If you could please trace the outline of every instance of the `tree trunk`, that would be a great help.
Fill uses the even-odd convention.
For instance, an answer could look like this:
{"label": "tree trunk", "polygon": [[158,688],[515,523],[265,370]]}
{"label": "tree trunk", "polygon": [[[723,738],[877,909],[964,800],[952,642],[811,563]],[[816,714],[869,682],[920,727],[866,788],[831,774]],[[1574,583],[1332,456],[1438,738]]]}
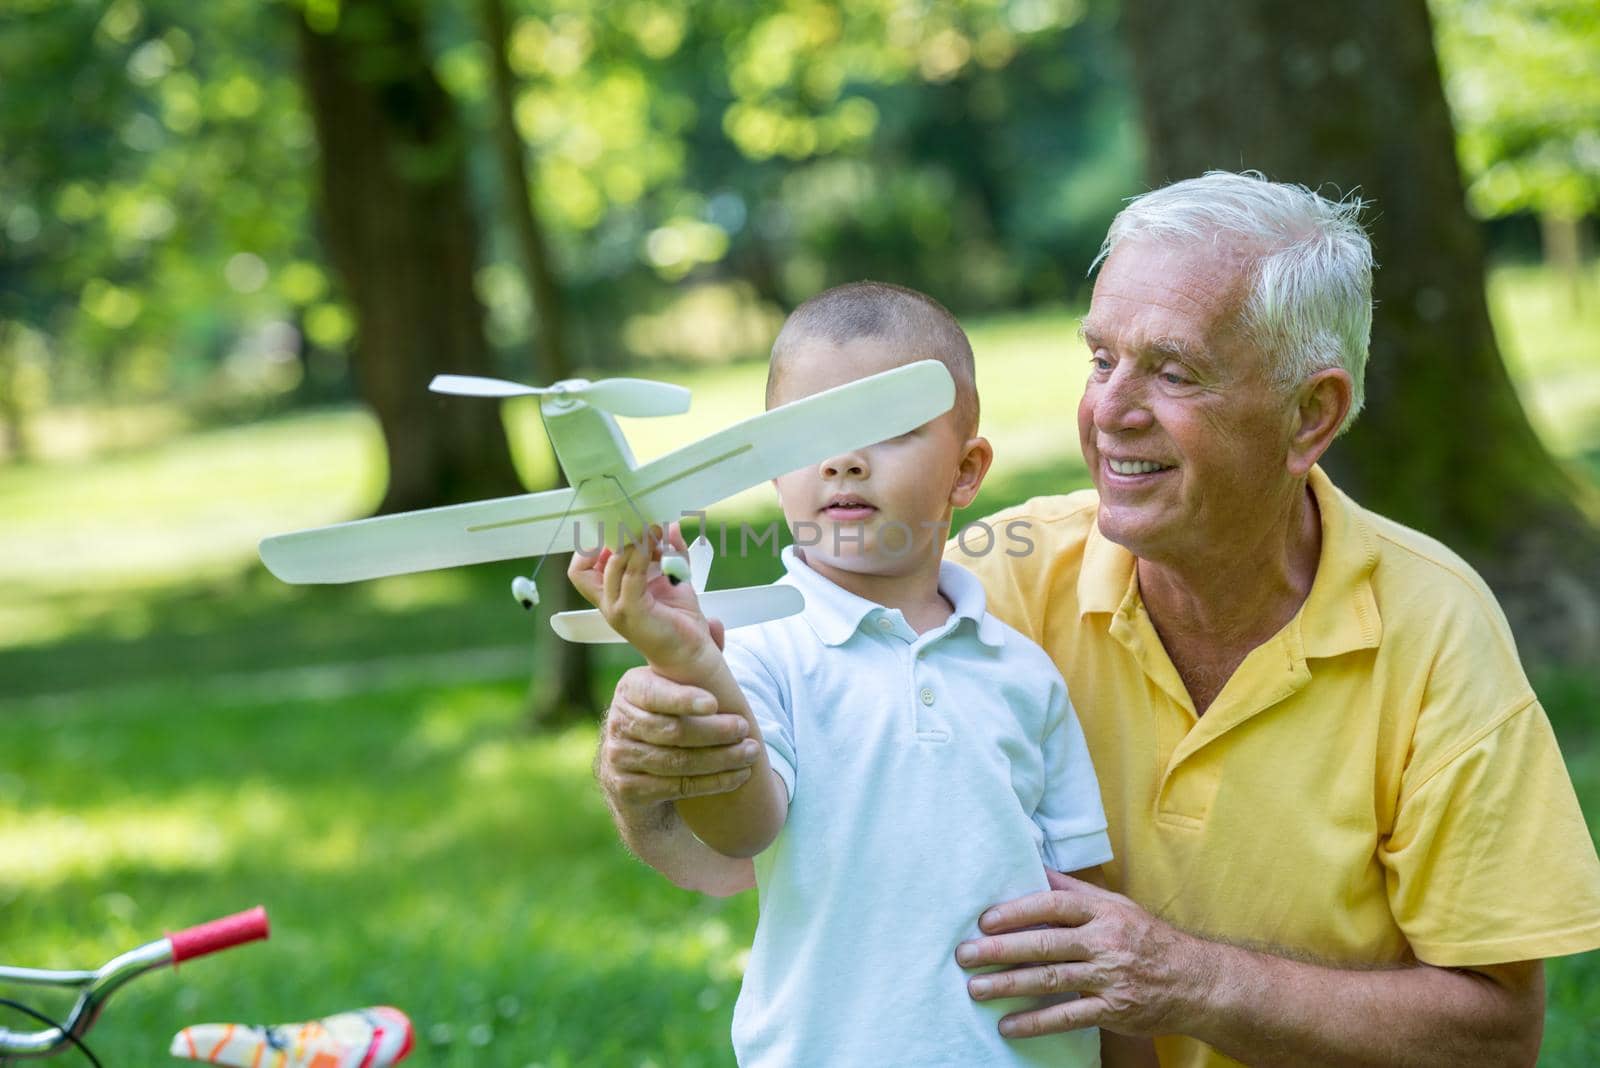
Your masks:
{"label": "tree trunk", "polygon": [[1574,312],[1581,312],[1584,305],[1584,276],[1585,256],[1581,218],[1557,212],[1545,211],[1540,214],[1541,241],[1545,264],[1565,280]]}
{"label": "tree trunk", "polygon": [[0,426],[3,430],[3,439],[0,443],[0,460],[22,465],[30,459],[29,440],[25,429],[26,405],[20,390],[21,373],[15,346],[15,340],[19,330],[0,319]]}
{"label": "tree trunk", "polygon": [[1334,195],[1356,191],[1375,203],[1365,220],[1376,250],[1375,317],[1365,414],[1325,461],[1338,482],[1370,508],[1438,537],[1468,558],[1494,587],[1517,632],[1525,658],[1590,663],[1600,651],[1600,535],[1573,501],[1591,490],[1554,461],[1530,427],[1497,349],[1485,300],[1483,255],[1478,229],[1467,214],[1425,0],[1356,0],[1343,4],[1283,4],[1270,0],[1226,0],[1201,5],[1174,0],[1125,0],[1124,16],[1146,136],[1149,178],[1156,185],[1215,169],[1258,169],[1274,180],[1298,182]]}
{"label": "tree trunk", "polygon": [[[502,0],[481,0],[480,6],[491,63],[496,142],[504,199],[513,227],[536,321],[536,340],[531,369],[535,383],[543,385],[571,377],[564,304],[550,259],[546,238],[535,208],[523,145],[514,118],[515,81],[507,57],[508,25]],[[543,631],[536,647],[538,659],[528,692],[529,716],[536,727],[554,727],[592,718],[594,710],[590,686],[591,669],[588,645],[562,641]],[[586,606],[558,567],[541,571],[541,600],[547,611],[556,612]],[[565,484],[558,469],[557,485]]]}
{"label": "tree trunk", "polygon": [[360,390],[380,420],[389,459],[389,483],[379,511],[392,512],[518,492],[520,487],[498,412],[488,403],[436,397],[425,389],[434,373],[492,374],[481,309],[472,286],[478,239],[466,184],[466,143],[453,104],[433,74],[426,48],[420,0],[344,0],[335,29],[325,33],[298,17],[305,83],[320,146],[321,220],[329,256],[353,305],[358,323],[352,358]]}

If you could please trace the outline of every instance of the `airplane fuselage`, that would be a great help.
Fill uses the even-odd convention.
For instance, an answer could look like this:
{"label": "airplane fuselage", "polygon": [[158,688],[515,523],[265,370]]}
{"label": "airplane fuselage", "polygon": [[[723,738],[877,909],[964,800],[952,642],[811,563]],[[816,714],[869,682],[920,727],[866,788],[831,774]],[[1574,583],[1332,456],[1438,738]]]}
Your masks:
{"label": "airplane fuselage", "polygon": [[635,460],[623,435],[612,416],[581,401],[554,394],[541,399],[541,410],[555,454],[570,486],[578,487],[581,483],[607,475],[620,476],[635,467]]}

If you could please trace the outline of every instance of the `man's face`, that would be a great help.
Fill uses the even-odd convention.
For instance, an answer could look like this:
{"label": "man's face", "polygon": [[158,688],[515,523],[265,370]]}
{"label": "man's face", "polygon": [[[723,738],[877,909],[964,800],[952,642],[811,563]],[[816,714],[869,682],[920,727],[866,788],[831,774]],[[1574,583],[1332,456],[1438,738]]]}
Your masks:
{"label": "man's face", "polygon": [[1083,327],[1090,363],[1088,382],[1078,413],[1080,444],[1100,499],[1099,525],[1103,534],[1143,559],[1180,566],[1229,549],[1251,550],[1251,539],[1268,525],[1292,483],[1285,466],[1294,407],[1268,380],[1263,357],[1244,336],[1237,321],[1247,293],[1247,260],[1241,250],[1227,246],[1179,247],[1135,239],[1119,246],[1103,265]]}
{"label": "man's face", "polygon": [[[908,574],[940,556],[964,443],[950,411],[912,431],[879,443],[833,456],[775,479],[784,514],[810,565],[827,575],[831,569],[873,575]],[[836,346],[825,340],[808,343],[790,356],[779,379],[774,405],[786,403],[923,358],[883,339],[868,337]]]}

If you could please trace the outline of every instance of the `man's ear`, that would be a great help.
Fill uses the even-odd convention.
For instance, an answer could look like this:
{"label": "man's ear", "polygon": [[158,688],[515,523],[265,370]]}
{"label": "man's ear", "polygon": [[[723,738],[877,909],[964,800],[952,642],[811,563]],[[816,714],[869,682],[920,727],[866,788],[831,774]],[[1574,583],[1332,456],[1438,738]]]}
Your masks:
{"label": "man's ear", "polygon": [[1353,403],[1353,386],[1349,373],[1337,367],[1315,373],[1296,390],[1296,403],[1286,463],[1290,474],[1298,478],[1306,476],[1336,438]]}
{"label": "man's ear", "polygon": [[949,500],[954,508],[959,509],[967,506],[974,500],[993,461],[994,455],[992,446],[984,437],[974,437],[965,442]]}

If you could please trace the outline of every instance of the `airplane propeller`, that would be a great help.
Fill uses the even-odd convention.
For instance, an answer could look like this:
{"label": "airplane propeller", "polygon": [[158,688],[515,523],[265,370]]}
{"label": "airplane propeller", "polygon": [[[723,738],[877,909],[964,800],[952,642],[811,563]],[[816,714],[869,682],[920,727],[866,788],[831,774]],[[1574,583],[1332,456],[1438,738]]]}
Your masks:
{"label": "airplane propeller", "polygon": [[530,395],[564,397],[583,402],[616,416],[629,417],[647,417],[680,414],[689,410],[691,393],[687,388],[653,380],[619,377],[592,382],[582,379],[565,380],[548,387],[536,387],[501,379],[441,373],[430,382],[429,389],[437,393],[477,397],[502,398]]}

